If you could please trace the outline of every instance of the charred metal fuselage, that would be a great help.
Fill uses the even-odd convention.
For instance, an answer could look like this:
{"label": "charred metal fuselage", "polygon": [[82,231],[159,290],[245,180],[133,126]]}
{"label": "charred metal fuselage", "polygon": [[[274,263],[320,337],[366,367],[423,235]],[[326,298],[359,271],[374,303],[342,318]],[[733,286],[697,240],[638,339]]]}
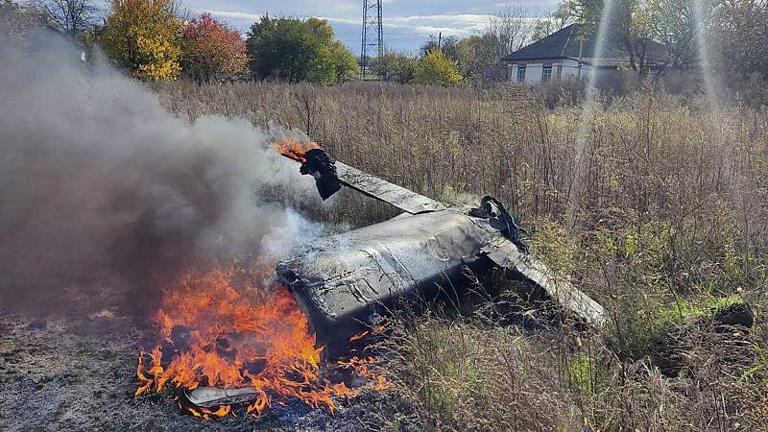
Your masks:
{"label": "charred metal fuselage", "polygon": [[603,311],[600,305],[565,281],[557,278],[541,263],[532,258],[518,239],[519,229],[499,201],[485,197],[477,208],[465,207],[448,208],[443,204],[333,160],[322,150],[311,150],[302,168],[303,173],[313,175],[323,198],[329,197],[343,185],[393,205],[406,212],[388,221],[326,238],[298,252],[290,259],[278,264],[277,273],[282,282],[289,286],[321,342],[332,350],[344,345],[351,336],[367,324],[379,309],[389,309],[399,300],[417,296],[430,296],[441,287],[454,286],[465,265],[475,271],[481,271],[495,265],[507,270],[516,277],[528,281],[567,310],[590,324],[602,325]]}
{"label": "charred metal fuselage", "polygon": [[464,265],[477,270],[488,266],[488,262],[482,251],[499,233],[487,219],[470,216],[469,209],[457,208],[413,215],[405,214],[385,222],[326,238],[301,252],[293,258],[278,265],[278,276],[289,285],[320,339],[327,343],[346,340],[381,307],[391,307],[395,301],[416,295],[429,295],[440,286],[445,286],[458,277]]}

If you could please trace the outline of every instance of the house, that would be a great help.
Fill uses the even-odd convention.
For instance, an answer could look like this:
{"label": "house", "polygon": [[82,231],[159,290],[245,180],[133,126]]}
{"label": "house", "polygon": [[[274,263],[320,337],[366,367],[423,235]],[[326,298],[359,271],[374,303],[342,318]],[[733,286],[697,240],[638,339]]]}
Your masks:
{"label": "house", "polygon": [[[582,25],[572,24],[503,58],[502,61],[506,66],[508,81],[512,83],[537,85],[552,79],[588,77],[594,67],[602,71],[619,71],[623,65],[628,64],[628,56],[624,47],[617,42],[607,42],[600,59],[594,57],[596,49],[596,35],[582,35]],[[646,62],[651,70],[662,65],[658,60],[648,61],[648,59],[662,59],[665,47],[655,42],[648,40]]]}

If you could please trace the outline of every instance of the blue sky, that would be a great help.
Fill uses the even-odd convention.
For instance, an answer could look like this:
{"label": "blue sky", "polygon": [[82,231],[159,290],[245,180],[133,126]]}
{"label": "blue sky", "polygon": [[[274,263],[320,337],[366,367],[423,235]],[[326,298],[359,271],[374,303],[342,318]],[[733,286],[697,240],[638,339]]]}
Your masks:
{"label": "blue sky", "polygon": [[[505,7],[521,7],[533,14],[546,13],[555,7],[559,0],[524,0],[505,2],[490,0],[384,0],[383,6],[385,43],[388,47],[399,50],[415,52],[423,41],[431,34],[465,36],[481,30],[488,21],[488,14]],[[183,0],[183,5],[194,15],[206,11],[245,32],[258,17],[266,13],[273,16],[285,15],[303,18],[313,16],[326,18],[334,28],[338,38],[356,53],[360,52],[362,0],[268,0],[264,1],[242,0],[213,1],[209,0]]]}

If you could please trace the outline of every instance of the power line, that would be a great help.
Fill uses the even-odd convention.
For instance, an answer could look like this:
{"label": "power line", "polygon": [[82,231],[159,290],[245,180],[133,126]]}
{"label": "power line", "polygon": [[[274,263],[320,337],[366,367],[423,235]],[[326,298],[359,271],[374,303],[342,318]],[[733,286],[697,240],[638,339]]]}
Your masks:
{"label": "power line", "polygon": [[362,77],[364,80],[366,76],[367,64],[374,50],[377,57],[383,55],[383,28],[382,5],[382,0],[363,0],[362,38],[361,61],[361,71]]}

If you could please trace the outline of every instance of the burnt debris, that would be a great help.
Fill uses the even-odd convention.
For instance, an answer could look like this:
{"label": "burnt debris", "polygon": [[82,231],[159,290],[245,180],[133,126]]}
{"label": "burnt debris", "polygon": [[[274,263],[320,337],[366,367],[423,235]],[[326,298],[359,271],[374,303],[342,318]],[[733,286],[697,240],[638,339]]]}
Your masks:
{"label": "burnt debris", "polygon": [[436,292],[439,286],[451,285],[461,277],[463,267],[467,266],[475,272],[483,272],[497,265],[516,278],[525,280],[544,292],[564,310],[588,324],[599,327],[604,323],[603,307],[564,280],[559,279],[543,264],[530,256],[519,235],[526,232],[519,227],[500,202],[490,197],[484,197],[478,208],[460,207],[449,208],[443,204],[335,161],[321,150],[312,150],[301,172],[316,177],[321,197],[335,189],[334,174],[338,185],[344,185],[397,207],[406,212],[388,221],[326,238],[298,252],[291,258],[278,264],[277,273],[282,282],[289,286],[321,342],[329,346],[330,350],[343,349],[350,337],[370,322],[379,310],[396,307],[399,301],[417,296],[428,297]]}
{"label": "burnt debris", "polygon": [[341,186],[337,173],[335,162],[327,152],[317,149],[307,151],[304,156],[306,161],[302,164],[300,172],[305,175],[311,175],[315,178],[318,191],[322,199],[326,200],[340,190]]}

